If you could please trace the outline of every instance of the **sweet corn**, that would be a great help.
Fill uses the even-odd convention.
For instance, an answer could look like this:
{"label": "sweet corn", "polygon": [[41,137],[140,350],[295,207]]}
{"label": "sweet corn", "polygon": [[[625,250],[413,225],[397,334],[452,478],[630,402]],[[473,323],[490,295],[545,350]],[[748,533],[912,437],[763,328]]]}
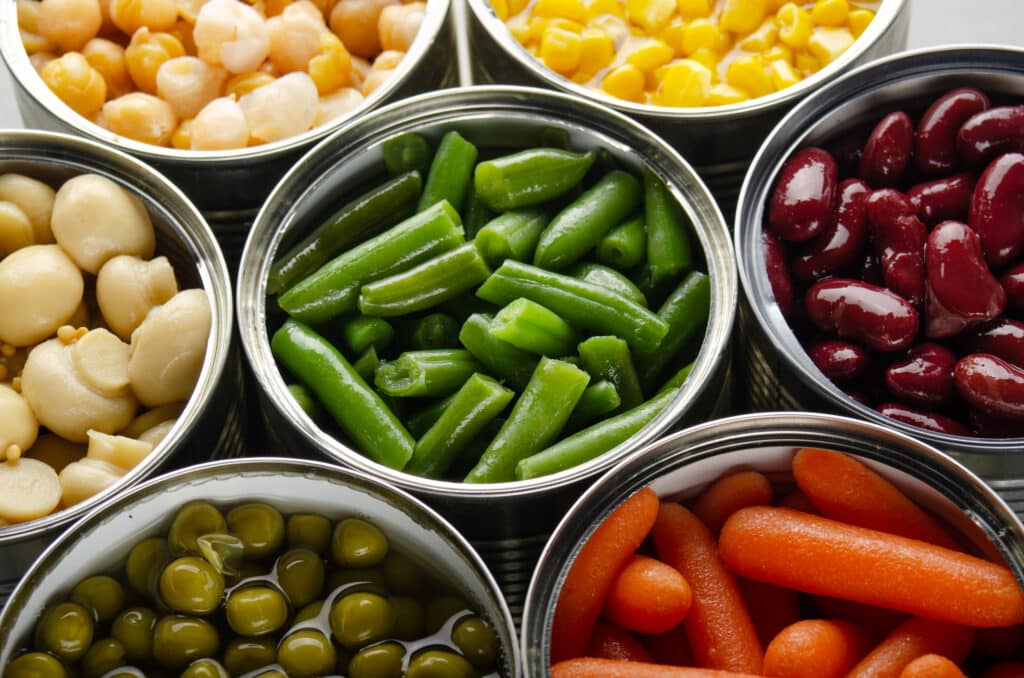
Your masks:
{"label": "sweet corn", "polygon": [[803,77],[807,77],[821,69],[821,64],[815,56],[805,52],[801,52],[796,54],[794,61],[794,65],[796,69]]}
{"label": "sweet corn", "polygon": [[529,3],[529,0],[507,0],[509,9],[510,15],[514,16],[520,14],[526,7]]}
{"label": "sweet corn", "polygon": [[792,49],[783,43],[777,43],[763,52],[761,56],[766,63],[778,60],[782,60],[792,64],[793,60],[793,56]]}
{"label": "sweet corn", "polygon": [[811,37],[813,25],[810,14],[791,2],[782,6],[776,14],[779,26],[779,39],[790,47],[797,48],[806,46]]}
{"label": "sweet corn", "polygon": [[540,54],[543,63],[549,68],[563,75],[569,75],[578,69],[582,55],[582,39],[580,35],[560,28],[549,28],[544,33],[541,41]]}
{"label": "sweet corn", "polygon": [[654,39],[647,39],[627,56],[626,62],[636,66],[645,73],[650,72],[672,60],[674,53],[673,49],[662,41]]}
{"label": "sweet corn", "polygon": [[780,90],[793,85],[801,80],[800,75],[788,61],[780,59],[776,59],[768,62],[768,69],[773,85],[776,90]]}
{"label": "sweet corn", "polygon": [[719,19],[719,24],[723,30],[743,34],[751,32],[761,24],[765,17],[766,11],[766,0],[726,0]]}
{"label": "sweet corn", "polygon": [[709,17],[712,11],[714,3],[710,0],[677,0],[677,10],[680,16],[687,19]]}
{"label": "sweet corn", "polygon": [[569,19],[578,23],[584,23],[587,19],[587,13],[582,0],[537,0],[533,7],[532,14],[536,17]]}
{"label": "sweet corn", "polygon": [[225,96],[233,96],[237,99],[259,87],[269,84],[275,80],[274,76],[261,71],[254,71],[252,72],[236,75],[229,79],[226,84],[224,92]]}
{"label": "sweet corn", "polygon": [[[333,32],[325,31],[319,35],[320,47],[320,53],[309,60],[307,70],[317,89],[320,96],[324,96],[351,84],[351,56],[339,38]],[[379,67],[375,61],[374,67],[387,68],[386,64]],[[396,58],[400,62],[402,53]],[[383,55],[390,52],[382,52]]]}
{"label": "sweet corn", "polygon": [[82,116],[89,117],[97,113],[106,99],[106,84],[101,74],[91,66],[83,55],[77,52],[69,52],[59,58],[50,62],[42,69],[41,76],[46,85],[65,103]]}
{"label": "sweet corn", "polygon": [[857,9],[849,12],[847,22],[851,32],[855,37],[859,37],[866,29],[873,19],[875,15],[874,11],[863,9]]}
{"label": "sweet corn", "polygon": [[717,24],[707,19],[695,19],[686,26],[683,38],[683,53],[688,56],[692,54],[697,50],[703,48],[711,50],[718,50],[722,40],[722,33]]}
{"label": "sweet corn", "polygon": [[725,105],[737,103],[750,99],[749,95],[743,91],[725,83],[717,83],[710,88],[707,99],[707,105],[712,106]]}
{"label": "sweet corn", "polygon": [[676,0],[627,0],[626,4],[628,17],[634,23],[642,27],[647,35],[653,35],[666,25],[676,11]]}
{"label": "sweet corn", "polygon": [[702,64],[714,74],[718,71],[719,55],[715,52],[706,48],[700,48],[687,57]]}
{"label": "sweet corn", "polygon": [[171,146],[176,149],[187,150],[191,150],[191,131],[192,119],[182,120],[171,136]]}
{"label": "sweet corn", "polygon": [[754,97],[764,96],[773,92],[774,88],[772,81],[763,61],[759,55],[749,55],[738,58],[728,65],[725,80],[731,86],[741,89]]}
{"label": "sweet corn", "polygon": [[754,31],[739,41],[739,47],[750,52],[762,52],[770,48],[775,45],[778,39],[778,26],[773,16],[769,17]]}
{"label": "sweet corn", "polygon": [[808,51],[823,65],[829,64],[849,48],[854,43],[854,37],[846,27],[840,28],[820,28],[816,30],[808,43]]}
{"label": "sweet corn", "polygon": [[135,85],[142,91],[151,94],[156,92],[156,74],[160,66],[169,59],[185,55],[185,49],[177,38],[167,33],[150,33],[148,29],[144,27],[136,31],[125,51],[125,61],[129,72]]}
{"label": "sweet corn", "polygon": [[664,106],[685,107],[702,106],[706,104],[710,89],[712,77],[711,71],[702,64],[691,59],[684,59],[677,62],[667,69],[654,97],[656,103]]}
{"label": "sweet corn", "polygon": [[811,17],[814,24],[821,26],[835,27],[845,25],[847,20],[850,9],[847,0],[817,0],[811,11]]}
{"label": "sweet corn", "polygon": [[608,35],[599,29],[593,28],[586,28],[581,32],[582,48],[579,65],[579,75],[589,80],[598,72],[608,67],[615,58],[615,48],[614,43]]}
{"label": "sweet corn", "polygon": [[590,27],[601,30],[611,38],[617,49],[619,49],[626,43],[630,36],[630,31],[628,26],[623,19],[612,15],[603,15],[596,18],[590,22]]}
{"label": "sweet corn", "polygon": [[507,0],[490,0],[490,4],[496,15],[501,21],[505,22],[512,16],[509,10]]}
{"label": "sweet corn", "polygon": [[644,90],[645,76],[637,67],[631,64],[623,64],[610,71],[602,80],[601,86],[604,91],[614,97],[636,102],[642,99]]}
{"label": "sweet corn", "polygon": [[535,43],[539,44],[549,23],[547,19],[540,17],[532,17],[529,23],[529,37],[526,43]]}
{"label": "sweet corn", "polygon": [[584,4],[586,11],[588,22],[597,17],[605,14],[625,18],[625,9],[623,3],[619,0],[585,0]]}
{"label": "sweet corn", "polygon": [[531,43],[531,30],[529,24],[522,24],[514,27],[510,27],[510,32],[512,35],[521,45],[526,46]]}
{"label": "sweet corn", "polygon": [[584,27],[581,23],[566,19],[560,18],[554,18],[547,20],[547,28],[557,28],[579,34],[581,34]]}
{"label": "sweet corn", "polygon": [[678,17],[674,17],[670,21],[659,33],[657,37],[668,45],[673,49],[675,56],[681,57],[685,56],[683,52],[683,40],[686,27],[686,23]]}

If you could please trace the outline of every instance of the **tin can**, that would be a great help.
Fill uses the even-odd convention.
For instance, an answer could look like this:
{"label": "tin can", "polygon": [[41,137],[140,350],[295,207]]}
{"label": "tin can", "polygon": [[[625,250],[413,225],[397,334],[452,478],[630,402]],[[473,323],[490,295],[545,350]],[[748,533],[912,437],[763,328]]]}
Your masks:
{"label": "tin can", "polygon": [[875,17],[861,36],[841,56],[813,75],[776,93],[734,104],[712,107],[664,107],[626,101],[580,85],[550,70],[522,47],[495,13],[489,0],[468,0],[474,75],[479,81],[530,85],[557,89],[612,108],[644,124],[692,162],[726,214],[733,212],[739,189],[754,152],[774,126],[793,105],[818,88],[854,66],[904,49],[909,26],[909,2],[905,0],[882,0]]}
{"label": "tin can", "polygon": [[495,628],[500,647],[502,677],[514,678],[521,673],[511,615],[494,580],[475,551],[457,531],[439,515],[412,496],[362,474],[322,463],[268,458],[253,458],[202,464],[156,478],[114,498],[89,513],[75,527],[52,544],[34,564],[0,615],[0,666],[6,666],[19,647],[31,644],[31,631],[44,608],[87,575],[119,571],[133,546],[149,536],[166,533],[178,506],[197,499],[223,505],[254,501],[267,502],[285,513],[312,512],[334,519],[357,516],[368,520],[383,531],[391,543],[456,589]]}
{"label": "tin can", "polygon": [[663,439],[629,456],[590,488],[566,514],[548,542],[530,584],[521,629],[521,650],[526,678],[549,675],[550,637],[556,601],[571,565],[588,538],[617,506],[641,488],[649,486],[664,500],[685,502],[694,498],[718,477],[736,470],[758,470],[779,487],[792,482],[790,467],[793,454],[801,447],[825,448],[851,454],[901,489],[907,496],[942,520],[992,560],[1002,559],[1024,586],[1024,526],[1003,500],[984,482],[948,455],[911,437],[882,426],[833,415],[783,412],[743,415],[695,426]]}
{"label": "tin can", "polygon": [[[473,87],[448,90],[407,100],[345,125],[306,156],[281,182],[260,212],[244,252],[238,284],[238,311],[243,345],[258,383],[268,430],[275,433],[282,448],[300,454],[309,449],[407,490],[429,502],[473,540],[477,547],[507,578],[503,581],[520,593],[543,538],[561,512],[584,487],[622,455],[656,438],[681,420],[696,421],[712,413],[722,393],[728,393],[729,344],[735,304],[735,279],[724,221],[710,194],[683,159],[649,132],[625,117],[568,95],[525,88]],[[591,462],[557,474],[528,481],[477,485],[427,479],[396,471],[376,463],[318,427],[294,402],[271,353],[268,336],[267,274],[275,258],[309,226],[310,221],[336,207],[338,197],[383,174],[381,141],[400,133],[417,131],[435,139],[452,127],[482,147],[526,147],[539,144],[551,130],[568,135],[573,149],[607,149],[624,168],[637,171],[644,162],[663,179],[687,214],[703,249],[713,287],[710,317],[703,344],[692,373],[676,398],[654,421],[628,441]]]}
{"label": "tin can", "polygon": [[146,206],[157,234],[157,253],[167,257],[174,267],[181,289],[201,287],[206,292],[212,315],[211,332],[201,373],[191,398],[168,435],[145,459],[107,490],[81,503],[36,520],[0,528],[0,604],[31,563],[56,536],[104,500],[118,494],[167,467],[213,456],[233,456],[239,453],[243,427],[237,390],[242,377],[239,353],[232,347],[233,303],[227,268],[212,231],[192,203],[162,175],[130,156],[88,140],[56,133],[32,131],[5,131],[0,134],[0,173],[18,172],[56,186],[79,173],[96,173],[111,179],[141,199]]}
{"label": "tin can", "polygon": [[782,316],[772,294],[763,263],[760,238],[767,203],[782,163],[798,148],[822,143],[843,131],[874,122],[888,112],[900,108],[916,109],[958,85],[976,87],[994,96],[1024,97],[1024,50],[1009,47],[959,46],[925,49],[901,54],[864,66],[810,96],[781,121],[758,152],[742,188],[735,223],[735,241],[744,297],[739,316],[742,338],[738,350],[738,367],[749,384],[749,408],[756,410],[797,409],[834,411],[889,426],[952,454],[997,488],[1018,513],[1024,509],[1024,438],[994,439],[961,437],[934,432],[895,421],[848,397],[816,368]]}

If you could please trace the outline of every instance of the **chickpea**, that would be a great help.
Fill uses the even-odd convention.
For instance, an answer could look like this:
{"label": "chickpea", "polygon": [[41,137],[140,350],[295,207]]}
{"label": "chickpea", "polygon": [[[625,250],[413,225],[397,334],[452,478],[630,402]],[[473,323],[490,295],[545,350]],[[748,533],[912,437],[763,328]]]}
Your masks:
{"label": "chickpea", "polygon": [[132,438],[140,438],[143,434],[167,420],[175,420],[179,417],[185,406],[185,402],[176,402],[149,410],[137,416],[125,429],[121,431],[121,435]]}
{"label": "chickpea", "polygon": [[55,43],[41,35],[38,22],[40,3],[36,0],[17,0],[17,17],[20,37],[27,52],[30,56],[43,52],[54,52],[59,48]]}
{"label": "chickpea", "polygon": [[109,327],[123,340],[129,340],[132,333],[142,322],[151,309],[166,302],[179,291],[173,268],[165,257],[159,257],[147,262],[137,257],[121,255],[108,260],[100,270],[96,282],[96,297],[99,308]]}
{"label": "chickpea", "polygon": [[102,119],[101,126],[116,134],[138,141],[155,145],[166,146],[178,124],[178,119],[170,105],[157,97],[139,92],[134,92],[117,98],[106,103],[101,111]]}
{"label": "chickpea", "polygon": [[316,86],[320,96],[324,96],[351,84],[352,78],[352,58],[339,38],[328,31],[323,31],[319,37],[319,53],[309,60],[307,68],[309,74]]}
{"label": "chickpea", "polygon": [[327,31],[323,19],[314,5],[306,0],[302,0],[286,7],[281,15],[269,19],[266,24],[269,36],[269,57],[278,73],[286,73],[306,70],[309,61],[320,52],[320,34]]}
{"label": "chickpea", "polygon": [[32,245],[34,238],[32,226],[28,218],[18,205],[5,201],[0,201],[0,259],[16,250]]}
{"label": "chickpea", "polygon": [[170,147],[181,150],[186,150],[191,148],[191,130],[193,119],[181,120],[171,136]]}
{"label": "chickpea", "polygon": [[407,4],[386,7],[381,13],[378,25],[380,43],[383,49],[390,50],[408,51],[411,46],[422,23],[426,10],[426,4],[422,2],[412,2]]}
{"label": "chickpea", "polygon": [[87,450],[85,445],[68,441],[52,433],[48,433],[40,436],[25,456],[46,463],[58,473],[69,464],[84,457]]}
{"label": "chickpea", "polygon": [[0,261],[0,340],[13,346],[31,346],[51,336],[72,316],[82,300],[84,283],[81,272],[68,255],[58,245],[33,245],[16,251]]}
{"label": "chickpea", "polygon": [[106,84],[101,74],[89,64],[83,55],[77,52],[69,52],[47,63],[39,74],[48,87],[52,91],[66,104],[76,112],[85,117],[91,117],[99,111],[106,98]]}
{"label": "chickpea", "polygon": [[112,41],[102,38],[95,38],[86,43],[82,50],[83,55],[91,66],[103,77],[106,84],[106,93],[108,98],[115,98],[134,90],[134,85],[127,67],[124,47]]}
{"label": "chickpea", "polygon": [[374,60],[371,67],[378,70],[389,69],[396,69],[400,64],[406,53],[399,50],[385,50],[378,55]]}
{"label": "chickpea", "polygon": [[26,458],[14,458],[0,464],[0,519],[8,523],[17,523],[35,519],[47,515],[56,509],[61,499],[61,488],[56,472],[48,465],[38,460]]}
{"label": "chickpea", "polygon": [[399,5],[399,0],[344,0],[336,3],[329,16],[329,24],[332,31],[337,35],[352,54],[367,59],[372,59],[382,50],[378,29],[379,20],[384,7]]}
{"label": "chickpea", "polygon": [[394,73],[394,69],[371,69],[362,84],[361,89],[363,95],[368,96],[376,89],[385,83]]}
{"label": "chickpea", "polygon": [[38,7],[38,32],[45,38],[53,42],[63,51],[79,50],[91,39],[98,35],[102,22],[102,14],[98,0],[41,0]]}
{"label": "chickpea", "polygon": [[309,129],[315,117],[318,101],[317,89],[311,78],[305,73],[294,72],[283,76],[266,86],[261,87],[242,97],[239,102],[248,124],[251,137],[261,142],[269,142],[297,135]]}
{"label": "chickpea", "polygon": [[235,100],[229,97],[222,97],[211,102],[202,109],[193,122],[190,137],[190,149],[195,150],[224,150],[247,147],[250,136],[250,130],[243,110]]}
{"label": "chickpea", "polygon": [[238,0],[209,0],[201,8],[195,24],[193,35],[198,52],[198,56],[212,65],[222,65],[231,73],[243,73],[256,70],[267,57],[269,50],[269,34],[263,18],[253,9]]}
{"label": "chickpea", "polygon": [[254,71],[252,72],[240,74],[230,78],[225,86],[224,94],[228,97],[233,97],[236,99],[252,91],[257,88],[271,83],[276,77],[263,71]]}
{"label": "chickpea", "polygon": [[39,424],[28,403],[24,397],[8,386],[0,384],[0,412],[4,413],[0,420],[0,461],[11,458],[17,458],[32,447],[37,439]]}
{"label": "chickpea", "polygon": [[367,60],[359,57],[352,57],[352,86],[360,90],[363,82],[369,74],[372,67],[371,63]]}
{"label": "chickpea", "polygon": [[32,226],[34,234],[33,240],[35,244],[46,244],[54,242],[50,222],[55,194],[54,189],[45,183],[29,177],[14,173],[0,174],[0,200],[7,201],[18,205],[28,218]]}
{"label": "chickpea", "polygon": [[88,438],[88,447],[86,458],[108,462],[126,471],[130,470],[143,460],[152,450],[154,446],[152,443],[118,435],[113,435],[91,430],[87,432]]}
{"label": "chickpea", "polygon": [[185,56],[185,49],[181,41],[171,34],[162,32],[151,33],[148,28],[142,27],[134,33],[129,44],[125,50],[125,61],[132,80],[142,92],[154,95],[157,91],[156,78],[158,70],[163,63],[173,58]]}
{"label": "chickpea", "polygon": [[170,105],[179,118],[192,118],[207,104],[218,96],[227,77],[227,72],[222,68],[210,65],[196,57],[184,56],[168,60],[160,66],[156,77],[158,95]]}
{"label": "chickpea", "polygon": [[125,473],[123,469],[104,461],[94,459],[84,458],[78,461],[68,464],[59,474],[59,482],[61,493],[60,502],[65,508],[81,502],[105,490],[117,482]]}
{"label": "chickpea", "polygon": [[313,125],[318,126],[342,116],[359,107],[364,99],[363,95],[356,89],[349,87],[337,91],[320,99]]}
{"label": "chickpea", "polygon": [[165,31],[174,26],[178,17],[178,8],[175,0],[109,0],[109,15],[114,25],[126,34],[131,35],[140,28],[145,27],[153,31]]}
{"label": "chickpea", "polygon": [[53,61],[57,58],[57,55],[48,51],[41,51],[31,54],[29,59],[31,64],[38,74],[41,76],[42,72],[46,65]]}

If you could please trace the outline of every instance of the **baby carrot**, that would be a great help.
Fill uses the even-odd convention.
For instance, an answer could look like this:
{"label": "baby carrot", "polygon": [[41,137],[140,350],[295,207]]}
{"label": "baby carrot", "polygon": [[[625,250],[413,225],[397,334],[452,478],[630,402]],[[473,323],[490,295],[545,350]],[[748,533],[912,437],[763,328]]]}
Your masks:
{"label": "baby carrot", "polygon": [[1001,662],[991,666],[983,673],[981,678],[1021,678],[1024,674],[1024,662]]}
{"label": "baby carrot", "polygon": [[794,590],[743,578],[736,578],[762,645],[766,645],[783,629],[801,619],[799,595]]}
{"label": "baby carrot", "polygon": [[750,506],[766,506],[771,504],[773,491],[771,483],[765,475],[749,469],[721,477],[704,490],[695,502],[693,511],[716,536],[727,518],[737,510]]}
{"label": "baby carrot", "polygon": [[872,647],[868,634],[862,629],[848,622],[818,619],[805,619],[786,627],[768,644],[765,653],[763,672],[765,676],[781,678],[842,678],[867,652]]}
{"label": "baby carrot", "polygon": [[897,487],[852,456],[829,450],[806,448],[798,451],[792,461],[793,476],[798,486],[816,508],[826,517],[851,524],[919,540],[956,550],[963,550],[940,524],[901,492]]}
{"label": "baby carrot", "polygon": [[899,678],[901,671],[916,658],[933,653],[940,654],[958,663],[964,661],[970,651],[974,633],[973,629],[918,617],[912,617],[895,629],[850,671],[847,678]]}
{"label": "baby carrot", "polygon": [[1024,595],[1012,573],[1007,568],[970,555],[926,543],[783,508],[771,507],[750,507],[733,514],[722,529],[719,550],[724,564],[739,575],[807,592],[837,597],[908,612],[947,622],[982,627],[1013,625],[1024,621]]}
{"label": "baby carrot", "polygon": [[666,632],[658,634],[643,635],[639,637],[641,641],[658,663],[676,666],[692,666],[694,662],[693,656],[686,633],[685,627],[681,624]]}
{"label": "baby carrot", "polygon": [[628,630],[640,633],[661,633],[678,625],[686,615],[691,605],[692,596],[689,583],[677,570],[658,560],[641,555],[634,555],[619,574],[611,586],[604,608],[605,617]]}
{"label": "baby carrot", "polygon": [[597,621],[586,649],[586,655],[590,657],[652,663],[654,659],[637,638],[621,627],[607,622]]}
{"label": "baby carrot", "polygon": [[680,505],[666,502],[661,505],[651,534],[660,559],[680,572],[692,586],[693,601],[684,623],[693,653],[698,665],[709,668],[755,673],[760,672],[763,656],[762,647],[744,601],[735,580],[719,558],[715,538],[697,516]]}
{"label": "baby carrot", "polygon": [[945,657],[937,654],[926,654],[910,662],[899,674],[899,678],[967,678],[957,665]]}
{"label": "baby carrot", "polygon": [[612,512],[594,532],[580,551],[571,567],[559,596],[555,611],[551,640],[551,659],[553,663],[582,655],[604,603],[607,592],[615,577],[647,536],[658,514],[658,498],[652,489],[646,488],[634,494]]}
{"label": "baby carrot", "polygon": [[617,660],[594,658],[579,658],[560,662],[552,667],[551,678],[757,678],[758,674],[740,673],[729,671],[674,666]]}
{"label": "baby carrot", "polygon": [[848,621],[868,631],[878,639],[885,636],[909,618],[906,613],[875,606],[827,596],[812,596],[812,606],[817,610],[818,616],[825,618],[831,618]]}

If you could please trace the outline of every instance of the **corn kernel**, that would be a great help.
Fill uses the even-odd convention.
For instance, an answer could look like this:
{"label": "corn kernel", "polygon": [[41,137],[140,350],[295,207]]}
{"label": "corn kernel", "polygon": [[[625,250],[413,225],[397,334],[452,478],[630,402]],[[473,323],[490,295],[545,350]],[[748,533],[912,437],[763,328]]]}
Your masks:
{"label": "corn kernel", "polygon": [[628,17],[634,23],[643,28],[647,35],[654,35],[669,21],[677,9],[675,0],[627,0],[626,4]]}
{"label": "corn kernel", "polygon": [[719,60],[719,55],[715,52],[706,48],[702,48],[693,52],[688,58],[702,64],[712,72],[713,76],[713,80],[717,80],[714,76],[717,72]]}
{"label": "corn kernel", "polygon": [[600,15],[590,22],[590,27],[601,30],[611,38],[617,49],[621,48],[627,41],[630,36],[630,31],[628,26],[623,19],[612,15]]}
{"label": "corn kernel", "polygon": [[779,59],[768,62],[768,68],[773,85],[776,90],[780,90],[798,83],[801,79],[800,75],[788,61]]}
{"label": "corn kernel", "polygon": [[584,26],[577,22],[571,20],[560,18],[547,19],[547,28],[557,28],[578,34],[582,33]]}
{"label": "corn kernel", "polygon": [[185,150],[191,150],[191,129],[192,119],[181,120],[171,137],[171,146],[176,149]]}
{"label": "corn kernel", "polygon": [[808,44],[808,49],[818,60],[823,65],[827,65],[836,59],[854,43],[854,37],[846,27],[842,28],[820,28],[815,31]]}
{"label": "corn kernel", "polygon": [[677,0],[676,3],[678,12],[680,16],[687,19],[694,18],[701,18],[710,16],[714,3],[710,0]]}
{"label": "corn kernel", "polygon": [[710,89],[712,76],[711,71],[702,64],[690,59],[684,59],[675,63],[665,72],[664,77],[655,95],[654,100],[658,105],[681,107],[701,106],[705,105]]}
{"label": "corn kernel", "polygon": [[650,72],[658,67],[668,63],[673,58],[674,52],[671,47],[659,40],[653,39],[647,39],[627,56],[626,61],[638,67],[641,71]]}
{"label": "corn kernel", "polygon": [[548,29],[549,20],[541,17],[532,17],[529,24],[530,34],[528,42],[537,43],[539,44],[547,27]]}
{"label": "corn kernel", "polygon": [[269,84],[275,80],[274,76],[261,71],[254,71],[247,73],[239,74],[234,76],[227,81],[224,92],[225,96],[234,96],[236,99],[262,86]]}
{"label": "corn kernel", "polygon": [[586,10],[588,21],[605,14],[625,18],[625,9],[623,3],[619,0],[585,0],[584,3]]}
{"label": "corn kernel", "polygon": [[508,0],[508,6],[511,17],[520,14],[526,7],[529,3],[529,0]]}
{"label": "corn kernel", "polygon": [[847,21],[851,32],[855,37],[859,37],[866,29],[873,19],[875,15],[871,10],[861,9],[856,9],[849,13]]}
{"label": "corn kernel", "polygon": [[69,52],[49,63],[42,69],[41,78],[51,90],[65,103],[82,116],[89,117],[97,113],[106,99],[106,84],[101,74],[89,64],[85,57],[78,52]]}
{"label": "corn kernel", "polygon": [[510,32],[513,36],[521,45],[526,46],[531,43],[532,33],[530,26],[527,24],[510,27]]}
{"label": "corn kernel", "polygon": [[726,81],[729,85],[743,90],[754,97],[764,96],[775,91],[771,78],[766,69],[763,61],[759,55],[747,55],[739,58],[730,63],[726,71]]}
{"label": "corn kernel", "polygon": [[794,64],[796,69],[803,77],[807,77],[820,70],[821,64],[816,57],[805,52],[800,52],[795,55]]}
{"label": "corn kernel", "polygon": [[728,84],[724,83],[719,83],[712,86],[709,90],[706,104],[710,106],[717,106],[733,104],[748,100],[750,98],[747,93]]}
{"label": "corn kernel", "polygon": [[735,33],[745,34],[754,30],[762,23],[766,13],[766,0],[725,0],[719,20],[721,29]]}
{"label": "corn kernel", "polygon": [[782,60],[792,64],[793,56],[792,49],[783,43],[777,43],[770,48],[764,51],[761,56],[766,63],[778,60]]}
{"label": "corn kernel", "polygon": [[631,64],[624,64],[612,70],[602,79],[601,86],[605,92],[615,97],[636,102],[640,101],[643,95],[645,80],[644,74],[635,66]]}
{"label": "corn kernel", "polygon": [[549,28],[544,33],[541,41],[540,54],[543,63],[549,68],[563,75],[569,75],[578,69],[582,55],[582,39],[580,35],[558,28]]}
{"label": "corn kernel", "polygon": [[811,11],[811,16],[812,20],[816,25],[833,27],[842,26],[846,24],[849,12],[849,6],[847,0],[817,0]]}
{"label": "corn kernel", "polygon": [[762,52],[773,46],[778,41],[778,26],[773,16],[769,17],[754,31],[739,41],[739,47],[747,51],[754,52]]}
{"label": "corn kernel", "polygon": [[582,42],[582,48],[579,66],[579,75],[587,77],[587,81],[596,73],[608,67],[615,58],[615,46],[611,38],[601,30],[593,28],[585,28],[581,34]]}
{"label": "corn kernel", "polygon": [[496,16],[503,22],[507,21],[511,15],[508,6],[507,0],[491,0],[490,4]]}
{"label": "corn kernel", "polygon": [[779,26],[779,39],[791,47],[797,48],[806,46],[811,36],[813,26],[810,14],[791,2],[780,8],[776,15]]}
{"label": "corn kernel", "polygon": [[657,37],[668,45],[673,49],[675,56],[681,57],[684,56],[683,49],[683,40],[685,32],[686,24],[682,19],[675,17],[658,33]]}
{"label": "corn kernel", "polygon": [[568,19],[580,23],[584,23],[587,19],[587,14],[584,6],[582,0],[537,0],[533,7],[532,14],[536,17]]}
{"label": "corn kernel", "polygon": [[695,19],[686,26],[683,38],[683,54],[690,55],[702,48],[713,50],[717,50],[721,43],[722,34],[717,24],[707,19]]}
{"label": "corn kernel", "polygon": [[[333,32],[325,31],[319,35],[320,52],[308,61],[307,70],[317,89],[320,96],[325,96],[351,84],[351,56],[339,38]],[[385,50],[374,63],[374,68],[386,68],[390,66],[377,63],[383,55],[390,54]],[[402,53],[396,58],[400,62]]]}

